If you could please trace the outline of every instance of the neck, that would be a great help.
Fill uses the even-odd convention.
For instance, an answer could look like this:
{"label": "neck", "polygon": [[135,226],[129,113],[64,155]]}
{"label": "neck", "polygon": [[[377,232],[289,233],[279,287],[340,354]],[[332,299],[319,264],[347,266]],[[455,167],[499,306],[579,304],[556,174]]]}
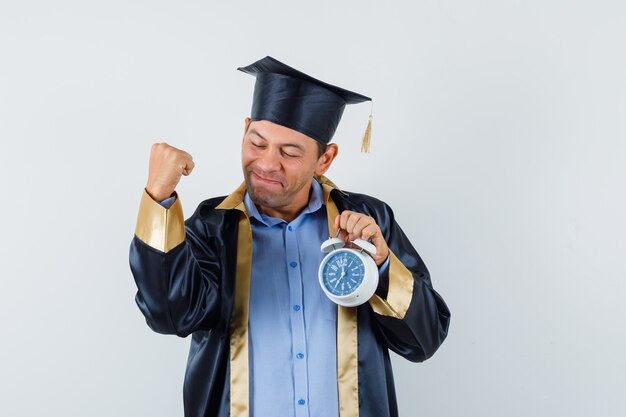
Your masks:
{"label": "neck", "polygon": [[280,208],[270,208],[262,206],[256,205],[259,212],[268,216],[282,219],[286,221],[286,222],[290,222],[294,220],[306,205],[296,210],[292,210],[285,208],[286,209]]}

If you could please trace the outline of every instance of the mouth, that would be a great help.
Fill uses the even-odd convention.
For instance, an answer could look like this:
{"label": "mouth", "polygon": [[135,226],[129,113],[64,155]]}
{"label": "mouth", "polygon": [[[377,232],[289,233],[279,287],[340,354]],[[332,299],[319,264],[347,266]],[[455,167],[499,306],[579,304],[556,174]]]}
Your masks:
{"label": "mouth", "polygon": [[256,180],[264,184],[272,185],[277,186],[282,186],[282,182],[280,181],[274,180],[261,176],[255,172],[251,170],[252,175],[255,179]]}

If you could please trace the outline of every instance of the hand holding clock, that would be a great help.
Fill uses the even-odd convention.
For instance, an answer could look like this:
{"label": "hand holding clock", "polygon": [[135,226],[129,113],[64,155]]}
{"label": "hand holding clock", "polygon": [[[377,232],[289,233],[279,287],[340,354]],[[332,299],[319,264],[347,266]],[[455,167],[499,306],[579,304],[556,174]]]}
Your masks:
{"label": "hand holding clock", "polygon": [[336,217],[334,225],[335,229],[341,229],[338,237],[343,240],[348,244],[352,240],[356,239],[371,240],[371,242],[376,248],[376,255],[370,254],[374,260],[377,266],[383,265],[389,254],[389,249],[380,229],[376,222],[372,217],[352,211],[346,210]]}

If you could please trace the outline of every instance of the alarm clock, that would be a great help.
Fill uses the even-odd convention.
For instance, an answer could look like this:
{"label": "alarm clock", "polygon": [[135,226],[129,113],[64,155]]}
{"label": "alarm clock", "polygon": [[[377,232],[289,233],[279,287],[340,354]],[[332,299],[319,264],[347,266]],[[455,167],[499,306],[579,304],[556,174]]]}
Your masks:
{"label": "alarm clock", "polygon": [[376,247],[371,243],[361,239],[356,239],[351,242],[360,249],[346,248],[343,240],[337,237],[329,239],[322,243],[321,250],[326,255],[321,262],[318,272],[319,281],[322,289],[329,299],[339,305],[347,307],[355,307],[368,301],[373,295],[378,285],[379,277],[378,268],[374,260],[365,251],[376,254]]}

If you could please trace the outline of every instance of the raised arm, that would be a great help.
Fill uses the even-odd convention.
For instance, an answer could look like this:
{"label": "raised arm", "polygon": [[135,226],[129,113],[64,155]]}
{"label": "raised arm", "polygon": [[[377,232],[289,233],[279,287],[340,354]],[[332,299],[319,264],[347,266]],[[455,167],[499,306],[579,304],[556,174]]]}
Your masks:
{"label": "raised arm", "polygon": [[174,190],[182,175],[188,175],[193,168],[193,161],[188,153],[165,144],[154,144],[151,151],[149,180],[141,200],[135,233],[130,246],[129,263],[138,289],[135,299],[149,326],[156,332],[186,336],[195,330],[211,328],[217,320],[220,304],[219,287],[220,267],[218,250],[206,234],[206,229],[198,215],[192,216],[185,225],[181,203],[178,197],[168,209],[158,202],[176,193]]}

